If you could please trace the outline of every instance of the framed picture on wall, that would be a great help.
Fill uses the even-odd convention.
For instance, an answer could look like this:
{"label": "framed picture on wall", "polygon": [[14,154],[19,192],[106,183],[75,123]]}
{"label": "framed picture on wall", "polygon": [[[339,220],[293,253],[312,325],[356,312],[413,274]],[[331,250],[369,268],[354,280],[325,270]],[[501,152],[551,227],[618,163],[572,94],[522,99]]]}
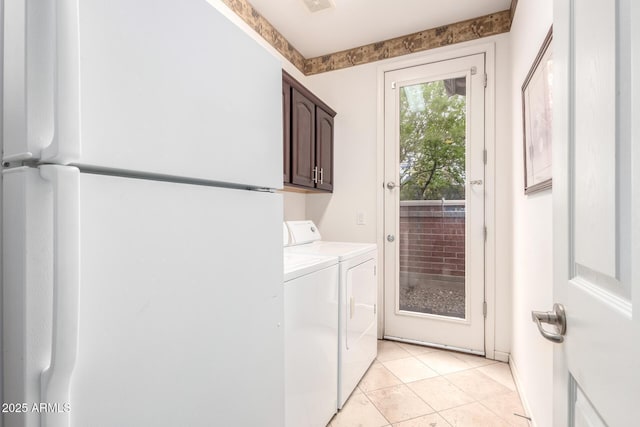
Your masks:
{"label": "framed picture on wall", "polygon": [[552,65],[552,27],[548,33],[532,66],[522,86],[522,105],[523,117],[525,194],[530,194],[539,191],[550,189],[552,185],[552,86],[553,82]]}

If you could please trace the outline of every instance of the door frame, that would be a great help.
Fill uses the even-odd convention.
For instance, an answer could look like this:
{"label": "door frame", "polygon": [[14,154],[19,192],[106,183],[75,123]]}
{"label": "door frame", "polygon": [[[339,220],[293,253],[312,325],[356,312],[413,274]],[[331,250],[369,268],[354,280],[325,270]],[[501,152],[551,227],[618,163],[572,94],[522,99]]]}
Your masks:
{"label": "door frame", "polygon": [[[384,107],[384,78],[386,72],[476,54],[485,53],[485,70],[487,74],[487,84],[485,92],[485,148],[487,152],[487,162],[485,166],[485,224],[487,228],[487,237],[485,243],[485,299],[487,306],[484,341],[485,347],[485,357],[507,362],[509,354],[495,350],[496,300],[496,244],[495,221],[495,140],[496,136],[495,115],[496,106],[495,97],[495,77],[496,71],[495,42],[483,43],[472,42],[461,47],[446,47],[434,49],[425,54],[417,54],[409,59],[389,62],[379,66],[377,70],[377,124],[377,213],[376,233],[378,248],[385,248],[384,231],[384,121],[385,114]],[[384,250],[380,250],[378,264],[380,271],[378,275],[378,339],[384,337]]]}
{"label": "door frame", "polygon": [[[391,234],[397,236],[395,243],[385,243],[385,338],[427,343],[437,347],[449,348],[485,356],[485,319],[483,305],[485,299],[484,272],[485,268],[484,249],[484,185],[471,184],[475,178],[484,180],[484,130],[485,88],[483,83],[485,74],[485,53],[457,57],[420,66],[401,69],[385,73],[386,96],[385,101],[385,181],[397,182],[402,168],[399,153],[401,142],[399,135],[401,124],[401,107],[399,100],[405,87],[424,88],[426,84],[461,77],[467,82],[464,98],[465,166],[464,201],[466,213],[463,218],[465,247],[464,274],[463,280],[465,313],[460,318],[455,316],[424,314],[419,310],[401,309],[402,293],[402,247],[414,243],[412,235],[405,236],[401,231],[402,203],[399,189],[385,191],[385,235]],[[412,264],[409,260],[409,271]]]}

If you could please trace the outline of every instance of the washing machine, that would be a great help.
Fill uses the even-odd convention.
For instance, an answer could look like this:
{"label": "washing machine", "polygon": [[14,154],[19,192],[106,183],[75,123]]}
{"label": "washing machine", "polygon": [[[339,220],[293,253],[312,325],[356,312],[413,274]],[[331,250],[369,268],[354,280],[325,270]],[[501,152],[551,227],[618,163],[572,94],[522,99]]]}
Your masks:
{"label": "washing machine", "polygon": [[338,369],[337,408],[341,409],[377,355],[377,245],[368,243],[338,242],[323,241],[316,225],[311,220],[286,222],[290,235],[289,253],[308,254],[337,257],[339,262],[339,300],[338,323]]}
{"label": "washing machine", "polygon": [[[336,412],[337,405],[338,351],[338,257],[293,253],[284,247],[284,313],[285,357],[285,427],[325,427]],[[283,231],[283,244],[288,245],[288,234],[285,227]]]}

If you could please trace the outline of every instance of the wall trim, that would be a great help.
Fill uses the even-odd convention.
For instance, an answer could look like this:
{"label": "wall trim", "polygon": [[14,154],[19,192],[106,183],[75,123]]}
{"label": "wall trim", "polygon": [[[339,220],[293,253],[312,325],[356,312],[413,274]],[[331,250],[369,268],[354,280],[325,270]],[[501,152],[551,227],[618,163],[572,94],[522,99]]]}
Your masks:
{"label": "wall trim", "polygon": [[511,1],[510,10],[510,19],[512,23],[516,10],[518,2],[518,0],[513,0]]}
{"label": "wall trim", "polygon": [[532,414],[527,398],[525,394],[523,394],[524,387],[522,385],[520,377],[518,371],[516,362],[512,355],[509,355],[509,360],[508,364],[519,396],[524,410],[525,411],[525,415],[532,418],[529,423],[531,427],[536,427],[537,425],[531,414]]}
{"label": "wall trim", "polygon": [[494,357],[494,361],[495,360],[502,362],[508,363],[509,361],[510,354],[505,352],[499,351],[495,351]]}
{"label": "wall trim", "polygon": [[[380,65],[377,71],[377,85],[378,89],[377,104],[377,184],[376,205],[378,206],[376,228],[378,248],[384,248],[384,132],[384,76],[385,72],[466,56],[485,53],[485,68],[487,75],[487,84],[485,96],[485,148],[488,153],[485,169],[485,224],[488,231],[485,249],[485,299],[487,303],[487,315],[485,321],[485,356],[490,359],[496,359],[495,337],[496,315],[496,259],[495,218],[495,183],[496,97],[495,93],[496,83],[496,49],[495,42],[487,42],[458,47],[444,47],[407,60]],[[378,337],[384,336],[384,306],[380,302],[384,302],[384,250],[379,250],[378,273],[379,280],[378,299],[380,308],[378,312]]]}
{"label": "wall trim", "polygon": [[475,18],[425,30],[415,33],[313,58],[306,58],[267,20],[246,0],[221,0],[227,7],[244,21],[258,34],[305,75],[310,75],[337,70],[446,46],[504,33],[509,32],[517,0],[512,0],[510,9]]}
{"label": "wall trim", "polygon": [[437,48],[478,39],[507,32],[509,32],[511,23],[509,10],[503,11],[431,29],[347,50],[305,60],[304,74],[309,75],[341,69]]}

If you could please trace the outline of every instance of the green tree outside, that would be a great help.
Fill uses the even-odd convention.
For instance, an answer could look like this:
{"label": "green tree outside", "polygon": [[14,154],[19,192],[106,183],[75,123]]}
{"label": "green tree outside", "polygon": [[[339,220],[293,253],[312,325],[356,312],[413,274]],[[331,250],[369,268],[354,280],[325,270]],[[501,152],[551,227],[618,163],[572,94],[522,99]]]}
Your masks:
{"label": "green tree outside", "polygon": [[400,94],[400,200],[465,200],[466,96],[448,93],[444,80],[403,87]]}

